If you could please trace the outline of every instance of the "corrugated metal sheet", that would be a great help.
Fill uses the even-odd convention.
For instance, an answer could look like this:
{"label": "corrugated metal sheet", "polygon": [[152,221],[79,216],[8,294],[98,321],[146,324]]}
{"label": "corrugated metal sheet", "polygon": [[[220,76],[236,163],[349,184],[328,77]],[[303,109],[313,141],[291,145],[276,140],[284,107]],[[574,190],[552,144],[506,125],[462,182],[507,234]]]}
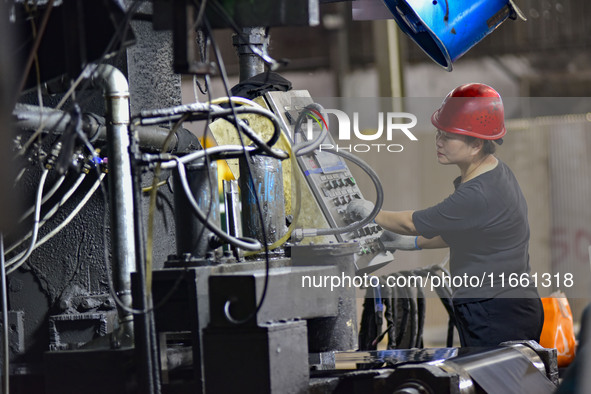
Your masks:
{"label": "corrugated metal sheet", "polygon": [[[575,320],[579,320],[583,308],[589,303],[591,283],[589,247],[591,240],[591,117],[587,114],[547,117],[509,122],[509,129],[516,128],[521,129],[515,133],[535,133],[536,140],[546,144],[545,156],[547,160],[540,162],[535,159],[540,156],[535,150],[541,145],[533,140],[528,152],[517,153],[521,160],[531,160],[530,167],[547,166],[547,180],[520,179],[524,192],[537,183],[540,188],[545,182],[549,189],[549,205],[546,209],[550,220],[547,230],[549,237],[548,242],[532,237],[530,251],[533,272],[536,266],[535,256],[540,254],[536,248],[540,247],[550,253],[550,267],[540,270],[539,274],[549,274],[538,285],[540,292],[546,295],[551,291],[561,290],[569,297]],[[539,201],[530,197],[528,201],[532,231],[541,232],[534,223],[541,224],[537,215],[545,215],[544,210]],[[519,165],[513,170],[519,175]],[[538,189],[542,196],[546,192],[542,189]]]}
{"label": "corrugated metal sheet", "polygon": [[[552,210],[552,240],[551,245],[553,274],[563,282],[561,288],[570,298],[571,306],[576,317],[580,317],[582,310],[589,302],[589,289],[591,285],[589,258],[589,245],[591,245],[591,156],[591,123],[586,115],[577,118],[569,117],[557,118],[555,124],[546,126],[552,129],[550,135],[549,164],[551,180]],[[568,283],[564,283],[565,275],[573,274],[574,287],[569,288]]]}

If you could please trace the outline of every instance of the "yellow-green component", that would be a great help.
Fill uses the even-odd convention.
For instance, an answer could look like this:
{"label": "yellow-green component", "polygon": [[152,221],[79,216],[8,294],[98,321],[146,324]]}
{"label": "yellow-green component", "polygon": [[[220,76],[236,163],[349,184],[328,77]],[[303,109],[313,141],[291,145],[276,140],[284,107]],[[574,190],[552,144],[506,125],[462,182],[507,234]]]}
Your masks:
{"label": "yellow-green component", "polygon": [[[301,197],[301,208],[299,218],[296,224],[296,228],[328,228],[329,226],[308,185],[300,170]],[[217,145],[240,145],[240,140],[233,124],[223,119],[219,119],[211,123],[210,130]],[[238,116],[242,119],[246,119],[253,130],[264,140],[269,140],[274,131],[272,122],[263,116],[255,114],[247,114]],[[295,186],[292,182],[292,166],[289,158],[282,162],[284,188],[285,210],[286,215],[293,215],[292,202],[292,198],[295,194]],[[305,238],[302,243],[327,243],[336,239],[332,236],[321,236],[317,237]],[[229,167],[236,180],[239,176],[238,159],[226,160]],[[285,139],[281,138],[277,142],[274,147],[282,150],[287,151]],[[270,109],[263,98],[261,97],[252,100],[266,109]],[[249,139],[243,135],[244,143],[247,145],[251,143]]]}

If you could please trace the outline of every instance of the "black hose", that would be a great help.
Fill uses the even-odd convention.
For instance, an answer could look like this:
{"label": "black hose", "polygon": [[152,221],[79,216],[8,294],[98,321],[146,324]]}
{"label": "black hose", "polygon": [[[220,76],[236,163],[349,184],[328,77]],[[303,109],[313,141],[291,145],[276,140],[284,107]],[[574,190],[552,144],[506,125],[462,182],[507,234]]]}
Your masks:
{"label": "black hose", "polygon": [[[223,109],[219,107],[213,111],[209,104],[193,103],[169,108],[143,111],[138,115],[132,119],[132,124],[150,125],[166,123],[186,117],[186,121],[190,121],[223,118],[238,126],[238,131],[242,131],[258,148],[251,154],[259,154],[264,152],[273,157],[280,159],[286,159],[288,156],[270,148],[279,140],[281,132],[281,124],[275,115],[266,109],[254,107],[238,107],[227,109]],[[274,128],[273,133],[268,141],[264,141],[242,120],[234,116],[241,114],[256,114],[261,115],[269,119],[273,124]]]}
{"label": "black hose", "polygon": [[406,278],[406,286],[403,288],[406,292],[407,301],[409,309],[408,330],[407,342],[405,344],[405,348],[411,348],[415,347],[418,340],[418,290],[421,286],[410,286],[409,281],[410,277],[415,274],[414,271],[402,271],[398,274]]}
{"label": "black hose", "polygon": [[379,326],[377,326],[375,308],[375,298],[373,298],[373,289],[369,287],[366,291],[362,312],[359,332],[358,336],[359,346],[359,350],[376,350],[378,346],[373,346],[372,342],[378,335]]}
{"label": "black hose", "polygon": [[[405,293],[402,297],[397,297],[397,304],[396,308],[400,315],[397,323],[399,328],[396,338],[396,348],[407,348],[409,347],[407,342],[403,342],[406,336],[407,338],[408,334],[407,328],[409,323],[410,305],[408,297]],[[406,289],[399,289],[403,292],[406,293]]]}
{"label": "black hose", "polygon": [[[396,324],[396,311],[395,307],[396,303],[394,290],[388,286],[383,287],[384,290],[382,294],[383,298],[384,306],[384,319],[386,320],[387,328],[388,340],[387,345],[387,349],[395,349],[395,339],[397,327]],[[381,277],[381,284],[386,281],[387,277]]]}
{"label": "black hose", "polygon": [[[234,108],[234,110],[230,109],[226,110],[228,111],[227,115],[220,113],[220,116],[230,116],[231,119],[233,114],[251,114],[249,113],[258,114],[267,117],[273,123],[274,127],[274,131],[271,137],[265,144],[269,146],[273,146],[278,140],[280,136],[281,132],[281,124],[275,115],[271,112],[267,110],[260,108],[247,106],[243,106]],[[255,138],[260,138],[255,133]],[[214,117],[218,115],[215,113]]]}
{"label": "black hose", "polygon": [[[406,287],[397,287],[395,288],[396,298],[395,308],[397,313],[397,318],[395,323],[399,329],[395,338],[396,348],[408,348],[407,343],[402,341],[408,336],[407,328],[409,324],[410,306],[408,295]],[[403,276],[399,273],[396,273],[392,276],[396,278]]]}
{"label": "black hose", "polygon": [[[448,331],[447,335],[446,346],[449,347],[453,346],[453,328],[457,326],[455,315],[452,299],[452,293],[450,288],[446,286],[436,286],[435,291],[447,312],[449,317],[448,326]],[[444,275],[449,275],[448,271],[439,266],[435,266],[425,269],[430,272],[434,275],[440,275],[437,273],[441,272]]]}
{"label": "black hose", "polygon": [[424,291],[422,287],[417,287],[417,333],[416,338],[415,347],[419,348],[423,348],[423,333],[425,321],[426,309],[426,303]]}
{"label": "black hose", "polygon": [[446,340],[446,347],[452,347],[453,345],[454,332],[455,324],[453,319],[452,321],[451,317],[448,321],[448,328]]}
{"label": "black hose", "polygon": [[408,340],[408,348],[414,348],[417,341],[418,335],[418,301],[417,292],[419,287],[411,287],[407,287],[408,302],[410,307],[409,316],[409,328],[410,330]]}

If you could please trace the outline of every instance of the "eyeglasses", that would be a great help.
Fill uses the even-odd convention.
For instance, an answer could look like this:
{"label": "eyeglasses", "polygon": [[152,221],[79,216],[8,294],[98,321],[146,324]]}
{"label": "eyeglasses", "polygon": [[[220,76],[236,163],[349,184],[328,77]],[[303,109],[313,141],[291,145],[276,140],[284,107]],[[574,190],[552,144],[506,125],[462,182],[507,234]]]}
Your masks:
{"label": "eyeglasses", "polygon": [[441,140],[444,141],[463,138],[462,137],[462,136],[456,134],[443,131],[438,129],[435,134],[436,140],[437,141]]}
{"label": "eyeglasses", "polygon": [[440,130],[437,130],[435,136],[437,141],[441,139],[445,139],[447,138],[447,134],[444,132]]}

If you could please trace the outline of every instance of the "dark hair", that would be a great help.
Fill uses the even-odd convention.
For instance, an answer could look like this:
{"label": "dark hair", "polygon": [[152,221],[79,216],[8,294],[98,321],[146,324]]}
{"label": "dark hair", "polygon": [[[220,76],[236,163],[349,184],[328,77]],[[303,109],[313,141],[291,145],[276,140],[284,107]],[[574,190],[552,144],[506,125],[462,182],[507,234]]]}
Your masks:
{"label": "dark hair", "polygon": [[[493,140],[486,140],[482,139],[483,143],[483,144],[481,151],[482,156],[483,155],[494,154],[496,151],[496,146]],[[478,138],[477,137],[469,136],[465,136],[466,142],[470,144],[471,143],[475,142]]]}

